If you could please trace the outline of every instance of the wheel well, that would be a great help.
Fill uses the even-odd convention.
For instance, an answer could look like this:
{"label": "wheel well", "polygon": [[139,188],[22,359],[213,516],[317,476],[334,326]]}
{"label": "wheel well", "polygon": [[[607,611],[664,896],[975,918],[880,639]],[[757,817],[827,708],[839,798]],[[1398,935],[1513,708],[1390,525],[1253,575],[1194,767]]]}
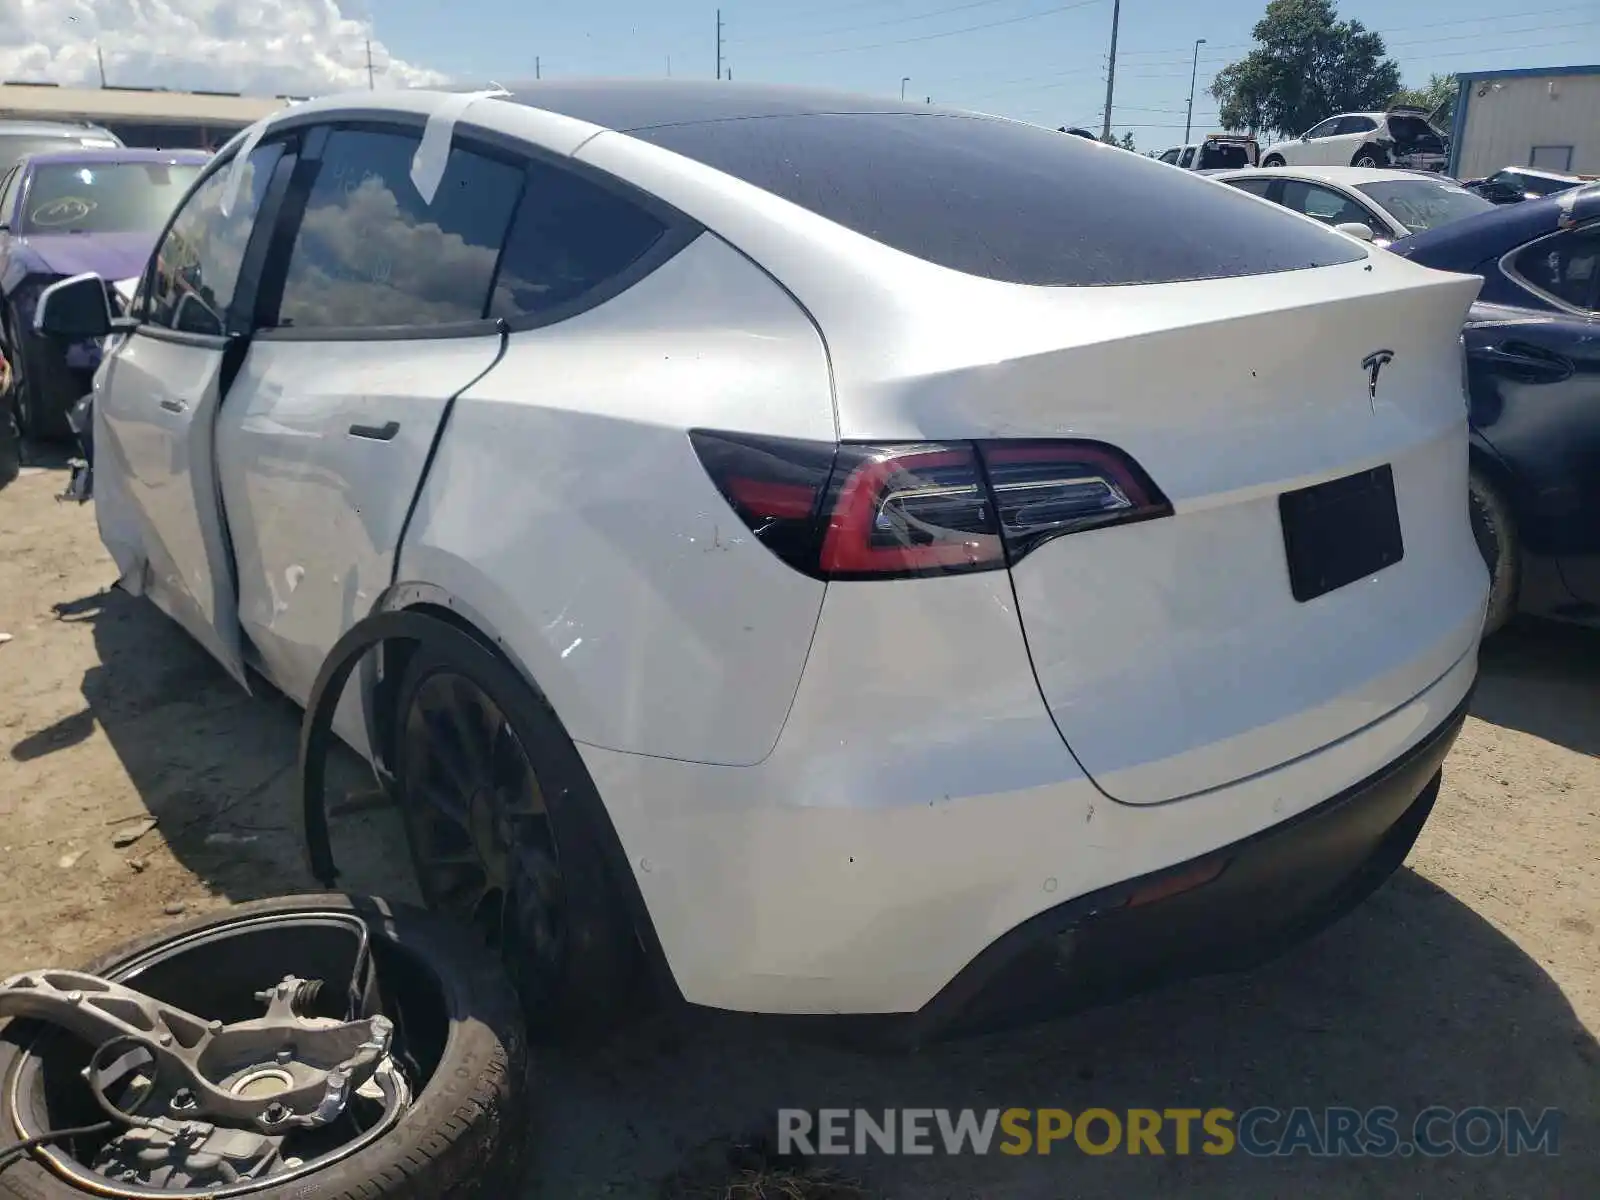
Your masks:
{"label": "wheel well", "polygon": [[[369,739],[386,769],[392,770],[396,711],[399,685],[409,662],[421,643],[413,640],[395,640],[383,643],[378,648],[378,670],[369,691],[368,722]],[[422,602],[398,610],[429,616],[457,628],[516,669],[496,643],[459,612],[445,605]]]}
{"label": "wheel well", "polygon": [[1362,145],[1355,153],[1352,158],[1352,165],[1364,155],[1369,153],[1378,158],[1387,158],[1387,151],[1383,146],[1375,142],[1369,142]]}
{"label": "wheel well", "polygon": [[1517,490],[1516,481],[1510,470],[1497,456],[1473,443],[1469,443],[1469,469],[1479,475],[1498,492],[1512,510],[1513,518],[1521,519],[1516,509]]}

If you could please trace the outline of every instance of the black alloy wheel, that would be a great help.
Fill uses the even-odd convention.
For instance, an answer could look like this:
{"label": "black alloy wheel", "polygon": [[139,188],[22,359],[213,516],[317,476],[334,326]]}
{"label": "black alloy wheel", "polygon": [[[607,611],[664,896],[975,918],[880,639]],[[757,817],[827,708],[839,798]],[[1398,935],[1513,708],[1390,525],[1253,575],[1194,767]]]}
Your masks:
{"label": "black alloy wheel", "polygon": [[442,667],[402,687],[402,806],[418,880],[429,906],[478,928],[503,962],[519,992],[534,1009],[551,1005],[559,991],[565,956],[565,895],[558,851],[543,792],[527,748],[508,717],[473,679]]}

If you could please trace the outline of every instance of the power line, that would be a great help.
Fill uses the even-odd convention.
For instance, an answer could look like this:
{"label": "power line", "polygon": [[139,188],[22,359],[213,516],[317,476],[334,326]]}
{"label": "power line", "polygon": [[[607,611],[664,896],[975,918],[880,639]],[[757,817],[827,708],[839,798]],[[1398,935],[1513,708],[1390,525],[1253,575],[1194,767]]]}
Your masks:
{"label": "power line", "polygon": [[[1462,25],[1508,20],[1520,20],[1532,17],[1576,11],[1594,11],[1592,3],[1581,4],[1542,10],[1498,14],[1493,16],[1463,17],[1411,26],[1393,27],[1382,29],[1370,28],[1364,31],[1382,35]],[[1187,48],[1173,48],[1157,50],[1128,51],[1125,56],[1144,55],[1187,54]],[[1237,49],[1246,48],[1256,45],[1253,41],[1212,46],[1211,50]],[[1482,36],[1498,36],[1509,31],[1499,30],[1481,31]]]}
{"label": "power line", "polygon": [[959,12],[1010,2],[1010,0],[970,0],[966,3],[912,15],[810,33],[796,32],[752,39],[746,45],[790,40],[796,37],[817,38],[907,24]]}
{"label": "power line", "polygon": [[942,32],[864,45],[823,49],[801,52],[791,57],[806,57],[878,49],[931,41],[1034,20],[1103,3],[1105,0],[1075,0],[1075,2],[1009,18]]}

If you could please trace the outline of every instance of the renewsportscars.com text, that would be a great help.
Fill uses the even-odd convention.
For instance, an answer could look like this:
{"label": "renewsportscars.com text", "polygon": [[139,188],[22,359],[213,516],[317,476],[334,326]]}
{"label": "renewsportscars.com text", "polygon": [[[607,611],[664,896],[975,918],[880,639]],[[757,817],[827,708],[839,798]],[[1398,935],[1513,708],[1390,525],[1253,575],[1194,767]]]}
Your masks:
{"label": "renewsportscars.com text", "polygon": [[1105,1109],[1016,1108],[1000,1109],[783,1109],[778,1112],[778,1152],[814,1156],[881,1154],[1020,1155],[1059,1153],[1161,1155],[1362,1157],[1558,1155],[1562,1112],[1552,1109],[1427,1107],[1406,1119],[1396,1108],[1302,1107],[1283,1109],[1261,1106],[1238,1111],[1225,1108]]}

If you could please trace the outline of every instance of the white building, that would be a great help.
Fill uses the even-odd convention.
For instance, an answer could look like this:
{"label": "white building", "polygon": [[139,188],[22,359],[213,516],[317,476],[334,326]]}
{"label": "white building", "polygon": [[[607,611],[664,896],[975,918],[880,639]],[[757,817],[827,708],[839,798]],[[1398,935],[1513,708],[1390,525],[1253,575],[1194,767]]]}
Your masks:
{"label": "white building", "polygon": [[1454,110],[1449,174],[1460,179],[1480,178],[1506,167],[1522,166],[1576,174],[1600,174],[1600,65],[1464,73],[1457,76],[1458,89]]}

